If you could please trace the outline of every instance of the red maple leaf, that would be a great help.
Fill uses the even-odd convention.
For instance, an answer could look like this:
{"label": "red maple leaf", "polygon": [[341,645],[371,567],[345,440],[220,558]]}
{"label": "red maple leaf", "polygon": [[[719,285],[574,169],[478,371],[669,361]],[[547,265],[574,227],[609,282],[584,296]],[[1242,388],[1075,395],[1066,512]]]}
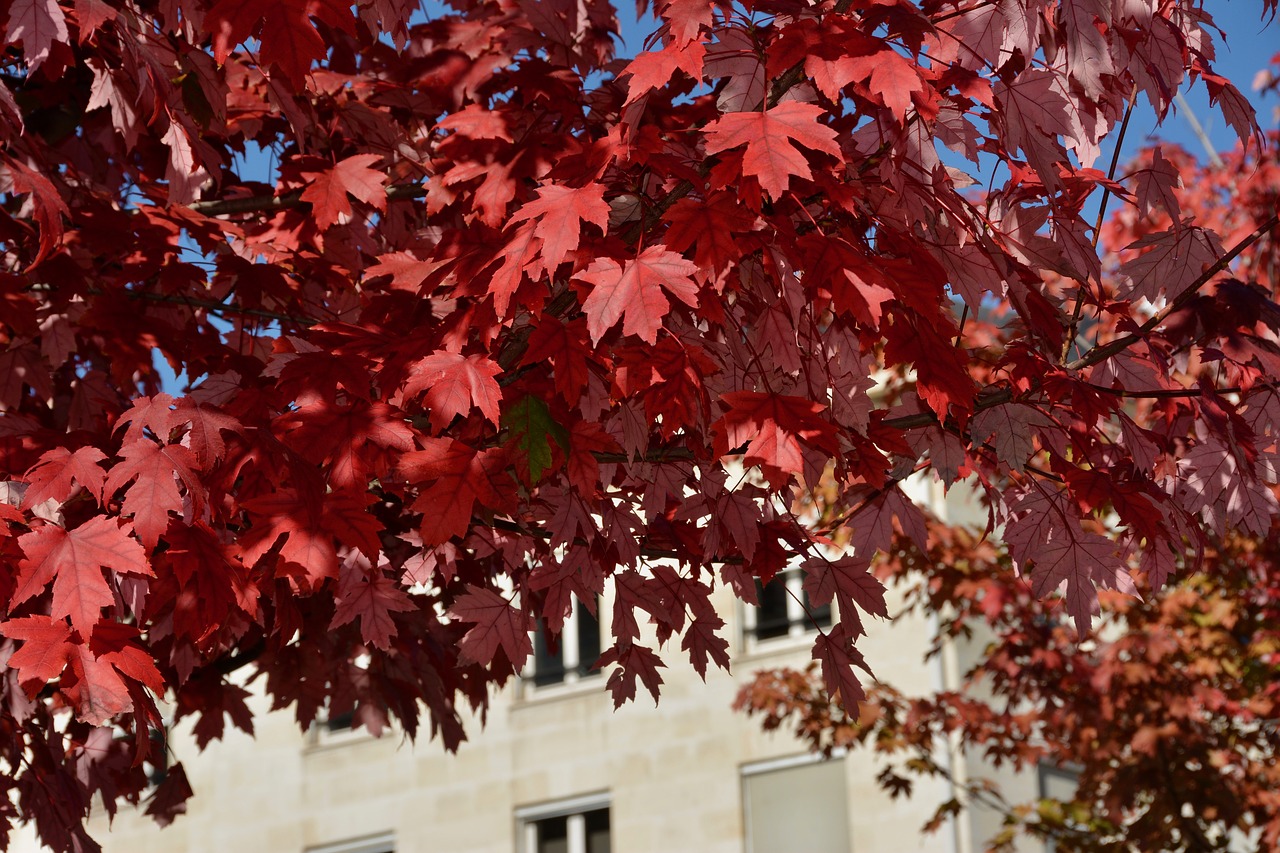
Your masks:
{"label": "red maple leaf", "polygon": [[70,656],[71,674],[64,676],[59,686],[76,710],[76,716],[81,720],[95,726],[101,726],[109,720],[132,709],[133,705],[127,685],[115,668],[105,661],[100,661],[85,645],[75,645]]}
{"label": "red maple leaf", "polygon": [[457,416],[466,416],[474,404],[495,427],[499,422],[502,393],[496,378],[503,371],[500,366],[484,356],[438,351],[413,365],[403,392],[407,398],[425,391],[424,402],[431,411],[430,417],[433,429],[439,433]]}
{"label": "red maple leaf", "polygon": [[114,599],[102,570],[109,569],[120,573],[153,576],[141,544],[129,536],[129,525],[121,526],[114,518],[94,517],[70,532],[54,525],[45,525],[19,538],[19,545],[25,556],[20,562],[10,609],[41,593],[52,580],[53,586],[52,617],[69,617],[73,628],[83,637],[89,637],[101,617],[101,608],[110,605]]}
{"label": "red maple leaf", "polygon": [[313,62],[324,57],[327,49],[325,42],[310,19],[314,18],[348,33],[354,33],[355,22],[350,7],[339,0],[274,0],[270,3],[262,3],[255,0],[219,0],[204,17],[203,28],[213,36],[214,57],[219,64],[225,63],[233,48],[253,36],[260,39],[259,53],[263,66],[274,65],[294,84],[301,82]]}
{"label": "red maple leaf", "polygon": [[378,210],[386,210],[386,173],[369,167],[383,159],[380,155],[360,154],[346,158],[327,170],[317,173],[305,173],[312,181],[301,194],[302,201],[311,202],[317,225],[322,231],[334,224],[344,224],[350,220],[352,210],[348,194],[368,204]]}
{"label": "red maple leaf", "polygon": [[846,708],[854,708],[865,699],[865,693],[859,680],[852,669],[856,666],[870,672],[862,655],[853,644],[843,625],[837,625],[825,634],[820,633],[815,640],[812,655],[820,663],[823,681],[830,696],[839,698]]}
{"label": "red maple leaf", "polygon": [[449,439],[425,439],[423,450],[410,452],[403,455],[397,468],[398,475],[416,484],[431,484],[422,490],[413,505],[414,510],[423,513],[420,531],[425,545],[437,545],[465,532],[470,525],[471,515],[477,500],[483,505],[497,509],[508,504],[508,495],[514,484],[507,470],[507,462],[501,450],[491,449],[479,452],[457,441]]}
{"label": "red maple leaf", "polygon": [[926,87],[917,65],[892,49],[885,49],[872,54],[848,58],[841,62],[841,73],[851,81],[865,81],[870,94],[887,107],[899,123],[906,123],[906,110],[912,106],[912,93],[925,93]]}
{"label": "red maple leaf", "polygon": [[617,667],[608,678],[607,687],[612,694],[615,709],[636,697],[637,679],[641,679],[657,704],[662,679],[658,669],[665,668],[665,664],[652,649],[639,645],[628,639],[620,641],[601,655],[596,664],[599,669],[614,663]]}
{"label": "red maple leaf", "polygon": [[665,237],[668,248],[676,252],[685,252],[690,248],[694,248],[694,261],[701,270],[721,271],[754,249],[754,239],[748,235],[756,228],[758,218],[749,212],[731,192],[716,192],[704,200],[685,198],[678,201],[662,216],[670,225]]}
{"label": "red maple leaf", "polygon": [[331,630],[359,619],[362,640],[367,644],[387,650],[398,629],[390,614],[417,610],[415,604],[381,569],[363,567],[358,560],[347,560],[341,567],[335,614],[329,625]]}
{"label": "red maple leaf", "polygon": [[737,391],[722,395],[721,400],[728,408],[726,414],[712,425],[714,436],[714,451],[717,456],[726,456],[733,452],[744,452],[744,465],[760,465],[766,477],[775,488],[781,488],[791,477],[803,473],[804,463],[801,441],[834,456],[838,449],[835,426],[820,417],[825,408],[812,400],[792,396],[745,391]]}
{"label": "red maple leaf", "polygon": [[[61,242],[64,231],[62,216],[71,214],[69,208],[51,181],[42,174],[29,168],[19,160],[4,157],[3,162],[10,174],[14,192],[18,194],[31,194],[35,217],[40,226],[40,239],[38,252],[26,269],[30,270],[41,263]],[[57,3],[44,0],[31,0],[32,4],[57,7]]]}
{"label": "red maple leaf", "polygon": [[548,363],[552,365],[555,388],[568,403],[572,404],[579,400],[588,380],[590,349],[587,345],[586,318],[579,317],[565,323],[554,317],[544,317],[535,328],[529,339],[529,345],[523,360],[525,364]]}
{"label": "red maple leaf", "polygon": [[50,499],[62,504],[73,492],[73,481],[82,486],[101,504],[103,487],[107,474],[98,464],[106,459],[105,453],[94,447],[86,446],[72,452],[62,447],[53,448],[41,455],[39,462],[23,475],[29,485],[21,506],[28,509]]}
{"label": "red maple leaf", "polygon": [[512,222],[531,220],[537,221],[532,233],[542,240],[541,254],[546,271],[552,274],[569,253],[577,249],[581,238],[581,222],[588,222],[603,230],[607,228],[610,209],[604,198],[605,186],[593,182],[577,188],[554,185],[544,186],[538,193],[537,199],[525,203],[511,218]]}
{"label": "red maple leaf", "polygon": [[788,100],[764,112],[741,112],[725,115],[705,127],[707,153],[713,154],[745,145],[746,151],[743,160],[743,174],[757,176],[762,189],[776,199],[787,189],[791,177],[812,178],[808,159],[797,145],[838,157],[840,153],[835,131],[818,121],[824,111],[820,106]]}
{"label": "red maple leaf", "polygon": [[173,417],[178,422],[186,421],[189,425],[186,441],[202,469],[207,470],[226,455],[226,444],[222,432],[242,433],[243,428],[239,421],[214,406],[198,402],[188,396],[177,399]]}
{"label": "red maple leaf", "polygon": [[382,401],[370,403],[358,400],[346,407],[320,401],[300,406],[276,420],[276,427],[305,458],[327,467],[330,484],[341,489],[366,487],[371,477],[380,477],[387,473],[396,454],[412,449],[414,433],[405,422],[404,413]]}
{"label": "red maple leaf", "polygon": [[690,277],[698,268],[683,257],[660,246],[649,246],[633,260],[626,260],[622,266],[610,258],[599,259],[575,278],[595,285],[581,306],[588,319],[588,330],[593,342],[597,342],[622,317],[624,334],[635,334],[651,344],[656,342],[658,329],[671,306],[661,291],[666,291],[691,307],[697,306],[697,285]]}
{"label": "red maple leaf", "polygon": [[850,635],[856,638],[867,633],[857,612],[859,608],[870,614],[888,619],[884,584],[870,572],[869,556],[846,556],[831,560],[818,557],[807,560],[803,565],[805,572],[803,587],[813,605],[821,608],[836,598],[841,624],[845,625]]}
{"label": "red maple leaf", "polygon": [[515,671],[522,669],[532,649],[531,631],[534,625],[526,613],[514,607],[504,598],[493,590],[467,585],[466,591],[456,599],[449,612],[452,616],[462,622],[474,624],[459,642],[460,655],[466,660],[484,665],[492,664],[499,648]]}
{"label": "red maple leaf", "polygon": [[18,678],[25,685],[31,685],[37,689],[56,678],[63,670],[76,644],[70,642],[71,628],[64,619],[53,619],[41,614],[0,622],[0,634],[23,643],[10,657],[6,665],[18,671]]}
{"label": "red maple leaf", "polygon": [[722,669],[726,671],[730,670],[729,645],[728,641],[715,632],[724,626],[723,620],[717,617],[700,617],[691,621],[682,641],[681,648],[689,653],[691,663],[698,674],[705,682],[708,660],[712,660]]}
{"label": "red maple leaf", "polygon": [[318,586],[326,578],[339,576],[339,567],[335,539],[360,550],[371,560],[376,560],[380,549],[378,535],[382,525],[368,510],[368,503],[362,496],[345,491],[333,491],[326,495],[322,503],[291,489],[280,489],[274,493],[242,501],[241,505],[248,513],[254,524],[241,535],[242,557],[246,565],[252,567],[279,542],[280,559],[298,569],[312,586]]}
{"label": "red maple leaf", "polygon": [[196,514],[203,503],[204,489],[193,470],[197,460],[188,449],[180,445],[160,445],[147,439],[123,445],[121,452],[123,459],[110,471],[105,484],[107,493],[113,493],[132,481],[126,492],[121,511],[125,515],[133,515],[140,539],[149,548],[154,548],[168,525],[170,511],[183,512],[183,498],[177,486],[181,483],[196,508]]}

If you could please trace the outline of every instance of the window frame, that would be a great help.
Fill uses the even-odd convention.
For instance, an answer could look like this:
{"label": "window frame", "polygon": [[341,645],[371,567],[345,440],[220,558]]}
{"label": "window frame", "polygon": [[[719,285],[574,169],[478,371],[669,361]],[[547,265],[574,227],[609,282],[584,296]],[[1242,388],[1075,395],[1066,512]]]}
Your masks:
{"label": "window frame", "polygon": [[309,846],[305,849],[305,853],[395,853],[395,840],[393,832],[389,831],[372,835],[363,836],[342,841],[316,846]]}
{"label": "window frame", "polygon": [[[522,671],[520,681],[522,696],[533,696],[572,688],[585,682],[592,683],[595,678],[603,674],[603,669],[590,669],[595,660],[582,661],[579,639],[579,622],[584,605],[575,594],[571,599],[571,613],[566,617],[558,639],[561,668],[561,676],[559,680],[543,684],[537,684],[537,648],[542,631],[540,627],[533,632],[533,642],[534,650]],[[597,594],[595,619],[597,627],[597,644],[596,659],[604,652],[604,639],[608,636],[607,613],[604,596]]]}
{"label": "window frame", "polygon": [[[805,571],[800,565],[781,569],[769,583],[775,583],[781,578],[786,589],[787,629],[785,634],[763,638],[758,635],[758,621],[760,606],[743,603],[742,633],[744,650],[749,653],[753,651],[771,648],[777,645],[791,645],[812,636],[818,630],[802,603],[808,598],[803,589]],[[827,621],[819,627],[829,627],[836,623],[837,615],[834,601],[824,607],[828,612]],[[757,589],[758,597],[764,586],[760,585]]]}
{"label": "window frame", "polygon": [[612,798],[608,792],[597,792],[550,802],[515,808],[517,853],[538,853],[537,842],[537,827],[540,822],[561,817],[569,818],[567,846],[568,853],[586,853],[586,815],[591,812],[606,810],[610,812],[610,848],[613,842],[613,827]]}
{"label": "window frame", "polygon": [[[829,756],[825,756],[821,753],[810,752],[788,755],[775,758],[752,761],[740,765],[738,774],[739,794],[742,813],[742,838],[743,850],[749,853],[753,852],[752,825],[748,781],[750,777],[815,765],[838,762],[844,764],[848,752],[845,747],[835,747]],[[845,804],[846,808],[845,819],[849,821],[849,811],[852,807],[846,777]]]}

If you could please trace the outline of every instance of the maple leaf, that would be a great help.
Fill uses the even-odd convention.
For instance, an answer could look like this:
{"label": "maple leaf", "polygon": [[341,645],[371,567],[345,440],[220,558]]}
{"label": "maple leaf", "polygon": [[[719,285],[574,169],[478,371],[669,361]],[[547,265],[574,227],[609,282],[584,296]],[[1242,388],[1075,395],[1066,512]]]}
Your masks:
{"label": "maple leaf", "polygon": [[179,445],[160,445],[148,439],[123,445],[121,451],[122,461],[115,465],[107,477],[105,487],[106,493],[113,493],[132,482],[127,488],[121,511],[125,515],[132,515],[139,537],[148,548],[154,548],[169,524],[169,511],[183,512],[183,498],[178,487],[180,482],[194,506],[197,515],[203,502],[204,490],[193,468],[197,467],[196,458],[188,449]]}
{"label": "maple leaf", "polygon": [[886,619],[888,615],[884,586],[870,571],[869,557],[857,555],[830,560],[819,557],[809,559],[802,564],[805,571],[803,586],[814,608],[829,605],[833,598],[837,600],[841,624],[846,626],[851,636],[856,637],[866,633],[856,608]]}
{"label": "maple leaf", "polygon": [[992,439],[998,458],[1017,471],[1023,470],[1035,450],[1035,437],[1037,428],[1054,427],[1053,421],[1039,409],[1020,403],[1009,403],[985,409],[974,416],[971,422],[970,436],[976,445]]}
{"label": "maple leaf", "polygon": [[1146,249],[1142,253],[1121,265],[1120,272],[1126,287],[1123,294],[1132,299],[1145,298],[1153,303],[1161,298],[1175,299],[1200,277],[1206,268],[1216,262],[1223,252],[1221,243],[1213,232],[1185,223],[1179,226],[1144,236],[1126,248],[1133,250]]}
{"label": "maple leaf", "polygon": [[704,270],[721,271],[750,251],[752,245],[745,235],[755,229],[757,218],[747,211],[730,192],[716,192],[704,200],[685,198],[676,202],[662,217],[670,226],[664,237],[669,250],[682,253],[693,247],[695,265]]}
{"label": "maple leaf", "polygon": [[380,550],[380,521],[368,511],[368,496],[340,490],[330,492],[322,504],[298,490],[279,489],[273,493],[242,501],[241,505],[254,522],[249,530],[241,534],[241,555],[245,565],[252,567],[278,543],[280,559],[300,569],[310,584],[316,587],[327,578],[340,576],[335,538],[350,546],[357,548],[371,560],[376,560]]}
{"label": "maple leaf", "polygon": [[618,76],[627,76],[628,94],[623,106],[629,106],[653,90],[667,84],[676,70],[681,70],[695,80],[701,80],[705,47],[699,42],[682,43],[674,41],[657,51],[649,51],[638,54]]}
{"label": "maple leaf", "polygon": [[497,510],[508,503],[507,495],[514,484],[505,470],[507,466],[504,454],[495,449],[478,452],[453,439],[427,439],[422,441],[424,449],[403,454],[396,469],[398,474],[414,484],[432,484],[421,491],[412,508],[423,514],[420,530],[424,545],[438,545],[467,530],[476,501]]}
{"label": "maple leaf", "polygon": [[588,380],[589,370],[588,362],[591,352],[586,343],[586,318],[579,317],[566,324],[555,318],[546,318],[537,325],[530,337],[524,364],[549,363],[554,367],[554,383],[557,391],[570,405],[580,399]]}
{"label": "maple leaf", "polygon": [[525,279],[525,270],[535,263],[537,257],[541,252],[542,240],[536,236],[537,223],[530,221],[517,227],[502,256],[504,261],[490,279],[488,289],[493,298],[495,312],[499,318],[506,318],[513,297]]}
{"label": "maple leaf", "polygon": [[745,145],[746,149],[743,159],[743,173],[757,177],[763,190],[775,199],[785,192],[792,176],[808,179],[813,178],[808,161],[797,145],[839,157],[841,152],[835,141],[836,132],[818,121],[824,111],[819,106],[789,100],[763,112],[742,112],[725,115],[705,127],[707,153],[714,154]]}
{"label": "maple leaf", "polygon": [[726,671],[730,669],[729,642],[715,632],[724,627],[724,621],[718,618],[699,617],[691,621],[682,641],[681,648],[689,653],[691,663],[698,674],[705,682],[708,660],[712,660],[722,669]]}
{"label": "maple leaf", "polygon": [[327,467],[330,483],[339,488],[365,488],[371,477],[380,477],[390,470],[395,454],[413,448],[413,432],[406,423],[402,412],[381,401],[370,403],[356,401],[350,406],[338,406],[318,401],[297,408],[277,419],[276,424],[303,456]]}
{"label": "maple leaf", "polygon": [[728,408],[728,412],[712,425],[715,454],[724,457],[744,445],[744,465],[759,465],[772,485],[780,489],[791,477],[803,473],[804,461],[801,441],[828,454],[837,453],[836,430],[832,424],[820,417],[825,408],[820,404],[800,397],[744,391],[736,391],[722,395],[721,400]]}
{"label": "maple leaf", "polygon": [[301,199],[312,204],[317,226],[323,231],[335,224],[344,224],[350,220],[352,210],[348,194],[368,204],[378,210],[386,210],[386,194],[384,189],[387,179],[387,174],[369,167],[383,160],[380,155],[360,154],[345,158],[326,171],[318,173],[311,173],[311,182],[301,194]]}
{"label": "maple leaf", "polygon": [[61,447],[54,448],[42,454],[38,463],[26,472],[24,477],[29,485],[22,504],[23,508],[29,509],[49,499],[60,503],[65,502],[73,493],[73,481],[83,487],[101,504],[106,473],[98,464],[106,459],[106,455],[96,448],[88,446],[79,448],[73,452]]}
{"label": "maple leaf", "polygon": [[53,583],[52,617],[69,617],[73,628],[83,637],[89,637],[101,617],[101,608],[110,605],[114,599],[102,570],[109,569],[122,574],[154,576],[142,546],[129,536],[130,527],[108,517],[94,517],[71,531],[52,525],[45,525],[19,538],[18,543],[25,556],[19,563],[14,594],[9,604],[12,608],[41,593],[49,583]]}
{"label": "maple leaf", "polygon": [[532,651],[531,631],[533,624],[527,614],[516,608],[493,590],[467,585],[465,592],[456,599],[450,610],[451,616],[462,622],[473,624],[459,643],[460,654],[465,660],[487,666],[492,664],[500,647],[514,672],[521,670]]}
{"label": "maple leaf", "polygon": [[146,396],[135,399],[129,409],[117,419],[113,431],[118,432],[122,426],[127,428],[121,439],[123,446],[144,440],[149,434],[163,443],[168,443],[174,430],[184,422],[174,412],[176,400],[169,394],[160,393],[152,396]]}
{"label": "maple leaf", "polygon": [[502,368],[484,356],[438,351],[413,365],[403,392],[405,396],[410,397],[425,391],[424,402],[431,411],[431,425],[438,432],[444,429],[455,417],[468,415],[473,403],[492,424],[498,425],[502,393],[496,378],[502,372]]}
{"label": "maple leaf", "polygon": [[54,680],[62,672],[76,645],[70,641],[71,627],[63,620],[40,615],[0,621],[0,635],[22,641],[21,647],[8,658],[7,666],[18,671],[18,679],[25,684],[38,685],[37,690],[45,684]]}
{"label": "maple leaf", "polygon": [[714,3],[710,0],[667,0],[662,6],[660,14],[667,22],[672,36],[676,44],[684,44],[698,39],[702,26],[711,27]]}
{"label": "maple leaf", "polygon": [[211,405],[198,402],[189,396],[177,399],[172,417],[174,421],[185,421],[190,425],[186,440],[202,470],[207,470],[226,456],[226,442],[221,433],[226,432],[243,434],[243,427],[237,419]]}
{"label": "maple leaf", "polygon": [[605,186],[592,182],[578,188],[551,185],[545,186],[539,190],[537,199],[526,203],[510,218],[512,222],[536,220],[533,234],[542,241],[541,254],[547,272],[554,272],[569,253],[577,249],[581,238],[581,222],[588,222],[603,230],[607,229],[610,209],[604,198]]}
{"label": "maple leaf", "polygon": [[912,106],[912,93],[925,93],[926,87],[917,65],[890,48],[870,54],[844,59],[841,65],[842,76],[851,81],[866,81],[869,92],[890,110],[895,119],[900,123],[905,123],[907,110]]}
{"label": "maple leaf", "polygon": [[697,286],[690,276],[698,270],[694,264],[661,246],[649,246],[634,259],[627,259],[621,266],[612,259],[599,259],[586,270],[577,274],[576,279],[590,283],[594,286],[581,306],[588,319],[587,327],[593,343],[597,343],[619,319],[623,319],[623,333],[636,335],[650,343],[656,343],[658,330],[671,305],[663,295],[663,289],[690,307],[697,307]]}
{"label": "maple leaf", "polygon": [[830,697],[838,697],[847,710],[856,708],[867,696],[852,668],[856,665],[871,674],[862,655],[854,646],[841,625],[837,625],[825,634],[819,633],[813,646],[813,658],[820,663],[823,680]]}
{"label": "maple leaf", "polygon": [[[64,231],[62,216],[70,216],[70,210],[52,182],[45,176],[29,168],[19,160],[3,157],[2,161],[9,173],[14,192],[21,194],[31,194],[35,216],[40,225],[39,233],[40,239],[38,252],[27,267],[28,271],[40,264],[61,243]],[[36,5],[46,3],[57,6],[54,0],[29,0]]]}
{"label": "maple leaf", "polygon": [[513,445],[526,462],[529,482],[536,483],[541,479],[543,473],[552,463],[551,440],[564,449],[568,446],[568,433],[551,418],[549,409],[543,401],[530,395],[522,398],[509,408],[502,416],[502,426],[510,431]]}
{"label": "maple leaf", "polygon": [[391,640],[398,630],[391,614],[395,612],[408,612],[418,609],[411,599],[379,568],[366,569],[358,561],[348,560],[341,567],[338,590],[336,594],[337,606],[328,628],[332,630],[359,619],[362,639],[365,643],[384,650],[390,648]]}
{"label": "maple leaf", "polygon": [[77,718],[94,726],[100,726],[115,717],[131,710],[133,706],[127,686],[115,668],[97,658],[86,646],[75,645],[70,656],[70,664],[73,674],[71,678],[65,678],[60,686],[75,708]]}
{"label": "maple leaf", "polygon": [[658,670],[666,666],[653,650],[627,640],[619,642],[602,653],[596,664],[599,669],[614,663],[618,667],[611,673],[606,685],[612,694],[615,709],[636,697],[637,679],[641,679],[657,704],[662,679]]}
{"label": "maple leaf", "polygon": [[22,42],[25,61],[29,72],[34,72],[49,56],[52,46],[56,43],[67,44],[69,36],[65,16],[56,0],[14,0],[9,9],[7,28],[7,39],[11,42]]}
{"label": "maple leaf", "polygon": [[259,51],[265,64],[274,64],[288,80],[297,83],[301,81],[313,62],[325,56],[326,44],[311,21],[313,17],[348,33],[354,33],[354,20],[350,7],[339,0],[278,0],[265,4],[251,0],[218,0],[203,18],[203,28],[213,36],[214,57],[219,64],[225,63],[233,48],[254,35],[261,40]]}
{"label": "maple leaf", "polygon": [[1136,194],[1139,213],[1145,216],[1150,215],[1159,205],[1175,223],[1181,221],[1181,206],[1174,190],[1183,187],[1181,174],[1174,165],[1163,157],[1161,147],[1157,145],[1152,151],[1150,163],[1133,174],[1136,185]]}

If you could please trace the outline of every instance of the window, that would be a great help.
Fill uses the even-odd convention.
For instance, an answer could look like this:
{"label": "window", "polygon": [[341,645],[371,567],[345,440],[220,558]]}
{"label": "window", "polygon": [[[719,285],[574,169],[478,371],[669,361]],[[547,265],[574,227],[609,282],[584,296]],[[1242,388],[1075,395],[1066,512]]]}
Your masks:
{"label": "window", "polygon": [[596,604],[597,614],[593,615],[575,597],[570,616],[565,620],[560,636],[554,639],[548,638],[540,623],[534,634],[534,658],[531,672],[527,677],[538,687],[574,682],[581,678],[598,675],[599,671],[591,668],[601,654],[601,633],[599,619],[600,603],[598,597]]}
{"label": "window", "polygon": [[394,853],[394,836],[390,833],[384,833],[377,835],[363,837],[321,846],[307,848],[306,853]]}
{"label": "window", "polygon": [[603,795],[593,795],[546,806],[532,807],[518,810],[516,815],[520,828],[521,853],[611,853],[610,811],[608,797]]}
{"label": "window", "polygon": [[[1059,766],[1042,762],[1037,768],[1039,793],[1040,799],[1052,799],[1069,804],[1074,798],[1078,787],[1078,771],[1069,766]],[[1056,847],[1051,837],[1046,842],[1046,853],[1053,853]]]}
{"label": "window", "polygon": [[353,730],[355,713],[353,709],[342,713],[334,715],[326,715],[324,722],[324,726],[329,733]]}
{"label": "window", "polygon": [[850,848],[845,762],[838,759],[824,761],[812,754],[756,764],[743,769],[743,798],[747,853],[848,853]]}
{"label": "window", "polygon": [[778,573],[768,584],[761,585],[757,580],[758,607],[747,610],[747,632],[750,637],[760,641],[784,637],[800,637],[818,627],[826,627],[832,625],[832,612],[830,604],[814,608],[802,587],[803,573],[799,568]]}

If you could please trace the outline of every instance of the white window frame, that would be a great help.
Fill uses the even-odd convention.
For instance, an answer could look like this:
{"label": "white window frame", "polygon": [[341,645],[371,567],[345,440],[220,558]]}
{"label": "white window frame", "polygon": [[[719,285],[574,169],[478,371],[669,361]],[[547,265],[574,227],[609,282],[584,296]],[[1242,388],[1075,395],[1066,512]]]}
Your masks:
{"label": "white window frame", "polygon": [[329,844],[306,848],[305,853],[394,853],[395,849],[393,832],[386,832]]}
{"label": "white window frame", "polygon": [[[592,684],[594,678],[604,673],[599,669],[584,676],[577,671],[582,664],[589,665],[596,661],[579,661],[578,632],[578,622],[583,604],[575,594],[571,599],[571,612],[565,619],[558,641],[564,673],[561,681],[543,685],[536,685],[536,653],[531,654],[521,674],[521,688],[526,695],[539,694],[549,691],[553,691],[579,684],[585,680]],[[604,596],[600,595],[597,601],[596,616],[599,636],[600,654],[606,649],[605,642],[609,635],[608,612]]]}
{"label": "white window frame", "polygon": [[[804,569],[798,566],[781,569],[771,583],[782,577],[788,594],[786,599],[788,626],[787,634],[763,639],[756,636],[759,607],[743,603],[743,647],[748,651],[771,646],[776,643],[791,643],[811,636],[817,632],[802,604],[804,598],[803,591]],[[831,604],[831,624],[835,624],[837,617],[834,600]]]}
{"label": "white window frame", "polygon": [[844,747],[835,747],[828,758],[821,753],[810,752],[751,762],[741,765],[739,771],[739,796],[743,812],[743,841],[745,850],[752,850],[750,801],[747,790],[747,781],[749,777],[781,770],[786,770],[804,766],[845,760],[848,750]]}
{"label": "white window frame", "polygon": [[[517,853],[537,853],[537,824],[542,821],[560,817],[567,817],[567,853],[586,853],[586,813],[603,809],[611,809],[611,798],[608,791],[578,796],[549,803],[522,807],[515,810],[517,825]],[[613,829],[613,816],[611,812],[610,817],[610,835],[612,841]]]}

